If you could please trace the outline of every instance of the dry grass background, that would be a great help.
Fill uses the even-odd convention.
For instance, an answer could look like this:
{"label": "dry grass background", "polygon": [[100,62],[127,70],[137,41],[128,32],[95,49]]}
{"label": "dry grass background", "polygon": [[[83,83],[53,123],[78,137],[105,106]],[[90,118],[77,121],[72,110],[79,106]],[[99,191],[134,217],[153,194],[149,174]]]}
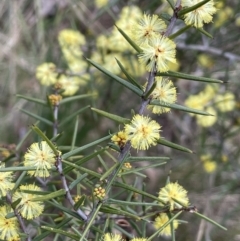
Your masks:
{"label": "dry grass background", "polygon": [[[240,139],[239,89],[240,63],[240,27],[236,26],[235,22],[240,13],[240,2],[237,0],[225,1],[225,6],[231,7],[233,12],[221,27],[208,26],[206,29],[214,35],[214,39],[209,41],[193,30],[178,40],[178,59],[181,64],[180,70],[187,73],[227,80],[229,84],[221,85],[222,89],[234,92],[239,105],[236,110],[220,117],[218,124],[206,129],[197,126],[193,118],[188,115],[173,110],[170,114],[157,117],[163,128],[163,134],[165,138],[194,150],[195,154],[191,155],[160,146],[155,150],[150,150],[147,154],[152,155],[170,156],[172,159],[163,169],[149,170],[147,183],[152,187],[152,192],[155,193],[166,179],[171,169],[171,179],[178,182],[188,190],[191,202],[204,214],[219,222],[229,229],[226,233],[203,221],[199,221],[189,215],[184,216],[190,225],[182,224],[181,232],[177,233],[178,240],[235,241],[240,240],[240,151],[239,147]],[[16,93],[41,98],[45,98],[47,90],[38,83],[35,77],[35,67],[43,62],[50,61],[64,68],[64,63],[57,40],[58,33],[61,29],[70,28],[79,30],[88,38],[90,46],[98,35],[105,32],[113,26],[114,21],[123,6],[133,3],[139,5],[143,11],[160,13],[162,4],[160,0],[116,1],[111,8],[104,10],[98,10],[94,5],[93,0],[44,0],[40,1],[24,0],[0,0],[0,73],[0,144],[18,143],[35,120],[21,113],[18,109],[22,108],[46,115],[51,115],[47,111],[16,97]],[[95,105],[117,114],[129,117],[131,108],[135,108],[137,101],[133,98],[129,99],[129,92],[125,93],[119,90],[117,84],[105,85],[106,90]],[[113,123],[86,113],[81,121],[79,133],[79,145],[100,137],[117,127]],[[186,96],[203,88],[203,84],[184,80],[177,80],[178,94],[178,103],[183,104]],[[204,172],[199,156],[208,153],[212,153],[218,165],[217,171],[211,175]],[[197,58],[200,53],[209,53],[214,62],[212,68],[205,68],[198,63]],[[72,130],[72,126],[65,126],[65,132],[70,133],[62,140],[62,144],[69,143]],[[221,157],[222,153],[228,157],[228,163],[221,163]],[[78,107],[76,104],[70,107],[70,111],[75,111]],[[27,147],[32,140],[27,140],[22,151]],[[69,110],[62,110],[62,115],[67,115]],[[230,55],[226,57],[222,56],[226,51]],[[188,49],[188,45],[192,45],[192,49]]]}

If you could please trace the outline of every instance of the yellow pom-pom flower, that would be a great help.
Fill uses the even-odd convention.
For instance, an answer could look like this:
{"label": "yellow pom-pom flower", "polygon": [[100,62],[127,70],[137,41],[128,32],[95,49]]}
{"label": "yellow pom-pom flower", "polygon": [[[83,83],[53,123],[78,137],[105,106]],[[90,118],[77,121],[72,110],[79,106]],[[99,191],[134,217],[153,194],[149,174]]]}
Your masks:
{"label": "yellow pom-pom flower", "polygon": [[[169,221],[169,218],[167,214],[163,213],[162,213],[155,219],[154,224],[153,224],[156,229],[160,229],[163,225]],[[171,236],[171,226],[169,223],[160,233],[160,235],[167,236]],[[178,225],[178,221],[176,220],[173,221],[173,226],[174,230],[177,229]]]}
{"label": "yellow pom-pom flower", "polygon": [[43,203],[39,201],[32,201],[32,199],[39,197],[39,195],[33,194],[31,194],[23,192],[23,190],[36,191],[41,191],[41,189],[35,185],[34,184],[30,184],[28,185],[21,185],[19,190],[13,194],[13,202],[19,199],[21,199],[20,203],[17,206],[17,208],[22,216],[27,219],[33,219],[41,215],[43,211],[44,207]]}
{"label": "yellow pom-pom flower", "polygon": [[234,110],[234,109],[236,105],[235,97],[233,93],[229,92],[226,93],[222,95],[217,95],[215,100],[216,102],[216,107],[222,112],[226,112]]}
{"label": "yellow pom-pom flower", "polygon": [[28,171],[29,174],[33,176],[46,178],[45,177],[50,177],[49,168],[50,170],[53,166],[55,162],[55,155],[51,148],[49,146],[46,141],[43,141],[39,143],[33,143],[30,147],[29,149],[24,156],[24,166],[33,166],[37,168],[35,171]]}
{"label": "yellow pom-pom flower", "polygon": [[[170,211],[174,210],[176,208],[180,208],[185,207],[189,205],[189,200],[187,196],[187,191],[180,185],[176,182],[177,183],[168,183],[165,187],[160,189],[158,199],[159,197],[160,202],[160,206],[170,205],[169,206]],[[178,202],[174,201],[177,200]]]}
{"label": "yellow pom-pom flower", "polygon": [[161,72],[165,72],[169,70],[169,63],[173,62],[173,63],[177,62],[175,57],[176,53],[176,44],[171,40],[164,36],[160,36],[162,37],[155,37],[149,41],[149,44],[146,44],[141,47],[143,51],[142,52],[139,56],[139,59],[141,63],[145,64],[146,68],[148,71],[152,71],[156,64],[157,71]]}
{"label": "yellow pom-pom flower", "polygon": [[140,23],[136,25],[133,25],[133,29],[134,39],[136,42],[136,43],[140,45],[148,43],[151,40],[155,37],[160,37],[160,34],[166,29],[166,25],[163,20],[159,19],[157,15],[148,15],[144,14],[142,19],[138,22]]}
{"label": "yellow pom-pom flower", "polygon": [[[6,196],[7,192],[13,189],[14,185],[13,180],[13,173],[11,172],[0,172],[0,198],[4,196]],[[5,167],[5,165],[3,162],[0,166],[0,169]]]}
{"label": "yellow pom-pom flower", "polygon": [[156,121],[152,120],[148,117],[146,117],[138,114],[133,117],[133,118],[130,124],[126,124],[125,127],[125,132],[127,136],[127,139],[130,140],[132,147],[139,150],[145,150],[149,149],[150,146],[158,144],[157,143],[157,141],[160,137],[160,129],[161,127]]}
{"label": "yellow pom-pom flower", "polygon": [[[167,103],[171,104],[176,102],[177,97],[176,96],[176,89],[173,84],[172,81],[162,77],[156,77],[156,86],[154,90],[151,94],[151,98],[154,99],[161,101],[163,103]],[[165,113],[169,112],[171,109],[166,107],[154,105],[148,105],[148,107],[147,108],[151,110],[154,114],[158,114]]]}
{"label": "yellow pom-pom flower", "polygon": [[104,235],[102,239],[102,241],[123,241],[122,236],[118,234],[113,234],[108,233],[104,234]]}
{"label": "yellow pom-pom flower", "polygon": [[212,160],[212,156],[208,154],[209,155],[202,155],[200,158],[203,163],[203,167],[204,169],[207,173],[211,173],[215,171],[217,168],[217,164],[216,162]]}
{"label": "yellow pom-pom flower", "polygon": [[215,124],[217,120],[217,113],[214,108],[213,108],[210,106],[208,107],[203,111],[205,111],[210,114],[212,114],[212,116],[198,115],[196,115],[197,121],[198,124],[203,127],[209,127]]}
{"label": "yellow pom-pom flower", "polygon": [[127,136],[125,132],[123,131],[119,131],[117,134],[112,136],[111,140],[117,145],[121,148],[123,148],[125,145],[127,140]]}
{"label": "yellow pom-pom flower", "polygon": [[36,77],[40,82],[43,86],[44,85],[48,86],[53,84],[57,82],[57,78],[58,74],[56,71],[56,67],[55,64],[51,63],[44,63],[40,65],[36,68]]}
{"label": "yellow pom-pom flower", "polygon": [[80,45],[84,45],[86,42],[84,36],[78,31],[71,29],[65,29],[61,31],[58,36],[58,40],[61,47],[80,47]]}
{"label": "yellow pom-pom flower", "polygon": [[19,233],[20,232],[17,218],[16,217],[8,218],[7,220],[6,215],[13,212],[12,208],[9,206],[1,206],[0,209],[0,239],[9,241],[10,240],[20,240]]}
{"label": "yellow pom-pom flower", "polygon": [[71,96],[75,94],[78,90],[82,82],[83,83],[85,84],[86,83],[79,78],[80,77],[73,76],[61,75],[58,81],[58,84],[60,84],[62,89],[64,89],[64,93],[63,91],[62,95],[67,96]]}
{"label": "yellow pom-pom flower", "polygon": [[205,161],[203,164],[204,170],[208,173],[210,173],[214,172],[217,168],[217,163],[214,161]]}
{"label": "yellow pom-pom flower", "polygon": [[[206,3],[193,11],[190,12],[184,15],[184,20],[187,26],[188,25],[192,25],[196,27],[197,28],[202,28],[204,23],[208,23],[212,21],[212,15],[216,13],[216,9],[214,5],[214,1],[212,0],[211,0]],[[184,7],[188,8],[193,6],[203,1],[201,0],[182,0],[182,4],[181,2],[183,9]]]}
{"label": "yellow pom-pom flower", "polygon": [[[190,108],[198,109],[199,110],[203,110],[204,106],[206,103],[204,99],[205,98],[200,98],[203,96],[199,95],[190,95],[185,101],[185,105]],[[190,115],[196,115],[191,113],[190,113]]]}

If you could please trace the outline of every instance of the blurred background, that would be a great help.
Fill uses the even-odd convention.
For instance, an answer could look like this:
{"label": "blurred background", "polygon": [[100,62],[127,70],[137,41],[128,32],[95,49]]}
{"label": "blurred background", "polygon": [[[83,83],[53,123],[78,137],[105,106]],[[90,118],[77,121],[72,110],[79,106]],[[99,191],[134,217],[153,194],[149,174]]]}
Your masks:
{"label": "blurred background", "polygon": [[[223,80],[225,84],[211,85],[201,82],[178,79],[171,79],[177,88],[178,98],[177,103],[183,105],[189,103],[194,96],[199,102],[188,105],[204,108],[212,107],[216,118],[208,124],[207,120],[194,117],[184,112],[173,110],[169,114],[153,115],[149,111],[145,111],[162,125],[161,135],[168,140],[193,150],[195,154],[188,154],[162,146],[158,146],[146,152],[139,151],[138,155],[168,156],[172,159],[163,167],[145,172],[148,178],[146,182],[154,195],[164,185],[169,173],[172,181],[177,181],[188,191],[191,203],[202,213],[228,228],[227,233],[187,213],[181,217],[190,224],[181,224],[181,228],[175,232],[178,241],[193,240],[197,241],[206,240],[231,240],[236,241],[240,240],[240,147],[240,102],[239,98],[240,54],[240,0],[218,1],[217,3],[218,10],[211,23],[204,27],[214,38],[209,38],[193,28],[176,38],[178,63],[172,69],[179,72]],[[51,110],[16,97],[18,94],[46,100],[46,96],[53,92],[52,87],[43,86],[36,78],[36,68],[43,63],[48,62],[54,63],[59,71],[66,71],[69,67],[58,40],[59,33],[66,28],[80,32],[85,37],[85,43],[81,47],[83,55],[94,60],[124,78],[116,64],[115,57],[127,66],[128,70],[142,86],[146,81],[147,75],[137,60],[136,53],[131,47],[125,47],[123,38],[115,33],[114,23],[124,29],[128,26],[129,19],[138,11],[157,14],[164,17],[172,14],[167,2],[163,0],[95,0],[0,0],[0,72],[0,146],[5,147],[19,143],[35,120],[19,110],[22,109],[52,119]],[[126,118],[131,118],[131,110],[138,111],[141,99],[89,65],[81,57],[80,76],[83,83],[74,95],[91,93],[95,94],[94,98],[84,99],[59,108],[59,120],[88,105],[119,115]],[[121,126],[88,110],[81,114],[77,139],[78,146],[88,143],[118,130]],[[70,145],[74,126],[73,121],[62,126],[59,131],[64,133],[57,145]],[[226,93],[231,94],[231,103],[226,103],[225,107],[219,107],[218,102]],[[53,128],[41,123],[39,127],[51,137]],[[21,151],[25,152],[35,137],[29,137],[25,142]],[[128,19],[121,19],[125,7],[132,7]],[[174,29],[173,33],[185,25],[180,19]],[[201,101],[203,96],[208,95],[211,88],[210,97]]]}

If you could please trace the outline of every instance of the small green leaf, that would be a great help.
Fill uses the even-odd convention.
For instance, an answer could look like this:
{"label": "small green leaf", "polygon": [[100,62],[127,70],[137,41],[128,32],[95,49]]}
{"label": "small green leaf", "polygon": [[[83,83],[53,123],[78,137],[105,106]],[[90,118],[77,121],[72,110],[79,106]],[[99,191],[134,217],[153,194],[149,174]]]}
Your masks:
{"label": "small green leaf", "polygon": [[33,125],[32,124],[31,129],[37,133],[44,141],[46,141],[49,146],[53,151],[56,156],[60,155],[59,154],[59,152],[56,147],[48,138],[36,125]]}
{"label": "small green leaf", "polygon": [[14,187],[11,191],[14,193],[16,190],[21,184],[22,183],[24,182],[22,182],[27,173],[27,171],[23,171],[21,174],[21,175],[18,176],[17,179],[14,183],[15,184]]}
{"label": "small green leaf", "polygon": [[45,226],[41,226],[41,228],[47,230],[51,232],[57,233],[65,236],[71,238],[71,240],[79,240],[80,237],[79,236],[72,233],[70,233],[61,229],[57,229],[52,227]]}
{"label": "small green leaf", "polygon": [[212,39],[213,39],[213,36],[202,28],[197,28],[197,30],[206,36]]}
{"label": "small green leaf", "polygon": [[138,88],[143,90],[143,87],[139,84],[134,79],[127,71],[121,63],[117,58],[115,58],[118,64],[122,71],[130,82],[134,85],[138,87]]}
{"label": "small green leaf", "polygon": [[131,122],[132,121],[126,118],[124,118],[120,116],[106,112],[95,108],[91,108],[91,110],[103,116],[115,121],[119,123],[126,124]]}
{"label": "small green leaf", "polygon": [[120,162],[116,163],[110,168],[101,176],[100,181],[101,181],[105,179],[110,175],[111,175],[114,170],[116,170],[120,163],[118,163]]}
{"label": "small green leaf", "polygon": [[135,188],[132,186],[122,183],[115,181],[113,184],[113,186],[120,187],[126,190],[132,191],[136,193],[140,194],[144,196],[152,198],[154,200],[160,201],[157,199],[159,198],[155,196],[143,191],[139,189]]}
{"label": "small green leaf", "polygon": [[16,97],[19,98],[20,98],[31,101],[32,102],[46,106],[47,106],[47,101],[45,101],[43,100],[30,97],[17,94]]}
{"label": "small green leaf", "polygon": [[154,90],[157,84],[155,81],[147,93],[144,93],[144,98],[143,96],[144,100],[147,100],[150,95]]}
{"label": "small green leaf", "polygon": [[[23,138],[22,137],[19,143],[18,143],[16,147],[16,149],[17,153],[22,146],[24,142],[33,130],[31,129],[30,128],[26,134],[25,134]],[[39,121],[38,121],[33,125],[37,126],[39,123]]]}
{"label": "small green leaf", "polygon": [[162,138],[158,140],[157,143],[162,145],[167,146],[171,148],[186,152],[190,153],[194,153],[189,149],[179,145],[166,140]]}
{"label": "small green leaf", "polygon": [[47,203],[51,205],[52,206],[53,206],[66,213],[72,217],[78,218],[77,219],[82,221],[82,218],[75,212],[70,210],[68,206],[68,208],[61,205],[53,201],[47,201],[49,200],[45,201]]}
{"label": "small green leaf", "polygon": [[108,145],[110,148],[118,152],[122,151],[121,150],[119,146],[111,142],[109,142]]}
{"label": "small green leaf", "polygon": [[31,201],[44,201],[56,198],[56,197],[63,196],[67,193],[66,192],[64,189],[60,189],[60,190],[53,192],[52,193],[41,196],[31,199]]}
{"label": "small green leaf", "polygon": [[118,30],[127,41],[138,53],[142,52],[141,48],[132,40],[131,41],[131,37],[130,39],[129,36],[121,29],[115,25]]}
{"label": "small green leaf", "polygon": [[169,14],[165,12],[164,13],[160,13],[159,16],[159,17],[167,22],[170,22],[172,15]]}
{"label": "small green leaf", "polygon": [[37,169],[37,168],[36,166],[22,167],[17,167],[13,166],[13,167],[0,168],[0,172],[9,172],[24,171],[32,171]]}
{"label": "small green leaf", "polygon": [[171,71],[170,71],[163,73],[159,73],[158,71],[157,76],[165,76],[178,78],[190,80],[203,82],[214,83],[223,83],[223,81],[221,80],[209,78],[196,76],[183,73],[179,72]]}
{"label": "small green leaf", "polygon": [[63,163],[67,164],[72,167],[78,170],[82,170],[81,171],[89,174],[95,177],[100,178],[101,176],[100,174],[91,170],[77,165],[73,163],[69,162],[65,160],[62,160]]}
{"label": "small green leaf", "polygon": [[11,204],[11,207],[14,209],[17,207],[20,202],[21,202],[22,198],[19,198]]}
{"label": "small green leaf", "polygon": [[102,138],[88,144],[81,147],[75,149],[62,155],[62,159],[66,159],[86,149],[96,145],[102,142],[111,138],[112,136],[113,135],[109,135],[107,136]]}
{"label": "small green leaf", "polygon": [[69,189],[72,190],[73,188],[74,187],[79,183],[85,178],[89,175],[86,173],[85,173],[71,183],[69,186]]}
{"label": "small green leaf", "polygon": [[74,127],[74,131],[72,136],[71,149],[72,150],[73,150],[76,143],[76,140],[78,132],[79,118],[79,116],[76,116],[75,126]]}
{"label": "small green leaf", "polygon": [[178,15],[179,17],[185,15],[185,14],[193,11],[197,9],[205,4],[210,1],[212,0],[203,0],[203,1],[196,4],[190,7],[184,9],[178,12]]}
{"label": "small green leaf", "polygon": [[175,6],[173,0],[167,0],[167,1],[172,9],[173,10],[175,10]]}
{"label": "small green leaf", "polygon": [[134,218],[134,219],[138,220],[142,219],[140,217],[133,214],[129,212],[122,210],[118,209],[108,206],[103,205],[100,209],[100,211],[104,213],[115,214],[122,215],[128,217]]}
{"label": "small green leaf", "polygon": [[151,102],[150,100],[150,105],[154,105],[161,106],[169,108],[183,111],[196,114],[208,116],[213,116],[213,115],[208,113],[204,111],[199,110],[187,107],[176,104],[164,103],[162,101],[156,100],[152,100]]}
{"label": "small green leaf", "polygon": [[[8,213],[5,217],[6,219],[10,219],[16,217],[15,213],[13,212]],[[20,200],[21,202],[21,199]]]}
{"label": "small green leaf", "polygon": [[[104,153],[107,148],[107,147],[105,148],[101,148],[100,150],[96,151],[93,153],[91,153],[91,154],[84,157],[74,163],[76,165],[81,166],[86,162],[92,159],[99,154]],[[70,171],[74,169],[74,167],[68,166],[67,166],[63,169],[63,173],[66,174],[70,172]]]}
{"label": "small green leaf", "polygon": [[132,91],[139,96],[142,96],[143,95],[143,91],[140,89],[136,87],[136,86],[125,80],[112,73],[95,62],[89,59],[86,59],[86,60],[102,72],[104,73],[115,80],[119,83],[121,84]]}
{"label": "small green leaf", "polygon": [[130,157],[129,157],[128,161],[132,163],[133,162],[148,161],[153,161],[166,160],[170,160],[170,158],[168,157],[155,157],[157,156],[153,157],[150,156],[146,157],[141,157],[135,156],[137,157],[132,156]]}
{"label": "small green leaf", "polygon": [[80,109],[67,117],[62,121],[61,122],[59,125],[59,127],[61,127],[72,120],[73,119],[79,114],[88,109],[89,107],[90,109],[90,105],[86,106]]}
{"label": "small green leaf", "polygon": [[213,220],[195,211],[191,212],[193,213],[205,220],[222,229],[226,231],[228,229],[224,227]]}
{"label": "small green leaf", "polygon": [[146,206],[158,206],[159,208],[159,203],[155,203],[153,202],[149,203],[145,203],[141,201],[137,202],[125,201],[109,198],[111,199],[108,199],[106,203],[109,204],[115,204],[125,206],[125,207],[129,205],[134,206],[138,206],[140,207],[141,205]]}
{"label": "small green leaf", "polygon": [[83,205],[86,198],[85,194],[84,196],[83,194],[80,199],[74,204],[74,210],[76,210],[82,205]]}
{"label": "small green leaf", "polygon": [[137,172],[148,169],[153,168],[155,168],[162,165],[166,164],[166,162],[160,162],[162,163],[157,163],[153,164],[140,167],[136,168],[134,168],[127,170],[123,170],[125,171],[121,173],[121,175],[125,175]]}
{"label": "small green leaf", "polygon": [[53,122],[48,120],[48,119],[42,117],[31,112],[27,111],[23,109],[18,109],[21,111],[29,116],[30,116],[46,124],[50,126],[53,126]]}
{"label": "small green leaf", "polygon": [[185,26],[173,34],[168,37],[170,39],[174,39],[178,36],[185,32],[192,27],[191,25],[187,25]]}
{"label": "small green leaf", "polygon": [[73,102],[73,101],[82,99],[92,97],[96,95],[97,94],[82,94],[84,95],[80,95],[68,97],[61,100],[60,103],[61,105],[66,103]]}

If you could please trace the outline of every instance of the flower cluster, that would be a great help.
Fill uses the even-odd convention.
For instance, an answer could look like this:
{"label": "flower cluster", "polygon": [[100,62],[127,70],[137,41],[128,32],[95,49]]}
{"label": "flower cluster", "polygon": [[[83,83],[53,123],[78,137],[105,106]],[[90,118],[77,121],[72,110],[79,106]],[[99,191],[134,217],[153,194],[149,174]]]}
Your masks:
{"label": "flower cluster", "polygon": [[138,45],[148,44],[149,43],[155,38],[156,38],[160,37],[162,33],[166,30],[166,25],[163,20],[162,20],[156,15],[148,15],[144,14],[142,18],[140,20],[138,25],[134,25],[133,30],[133,35],[134,39]]}
{"label": "flower cluster", "polygon": [[35,198],[39,197],[41,195],[31,194],[23,191],[41,191],[41,188],[38,187],[33,184],[28,184],[30,185],[21,185],[19,190],[14,193],[12,198],[13,202],[17,201],[19,199],[21,200],[19,204],[17,206],[18,211],[20,212],[21,216],[27,219],[33,219],[41,215],[43,211],[44,207],[43,202],[37,201],[31,201]]}
{"label": "flower cluster", "polygon": [[49,171],[53,166],[55,162],[55,155],[51,148],[49,146],[46,141],[43,141],[39,143],[33,143],[28,150],[24,156],[24,166],[27,166],[36,167],[36,171],[28,171],[28,172],[31,176],[42,177],[49,177],[50,174]]}
{"label": "flower cluster", "polygon": [[144,65],[148,71],[152,71],[156,68],[157,71],[162,72],[167,72],[169,69],[169,64],[172,63],[176,63],[176,45],[173,41],[168,38],[164,36],[159,36],[161,37],[156,37],[152,39],[149,43],[142,46],[141,45],[142,52],[139,56],[139,58],[140,62],[144,64]]}
{"label": "flower cluster", "polygon": [[74,95],[78,90],[80,86],[86,85],[89,79],[89,75],[85,74],[85,70],[88,64],[82,59],[82,52],[81,48],[86,42],[84,36],[78,31],[70,29],[65,29],[60,32],[58,38],[59,43],[63,54],[68,65],[69,69],[62,73],[57,73],[56,66],[52,63],[44,63],[38,66],[36,70],[36,77],[42,85],[48,85],[46,86],[52,85],[57,83],[61,85],[62,89],[64,90],[62,94],[66,96]]}
{"label": "flower cluster", "polygon": [[[212,20],[212,15],[216,13],[216,9],[214,5],[214,1],[212,0],[208,1],[208,2],[194,10],[184,15],[184,20],[187,25],[192,25],[196,27],[197,28],[202,28],[204,23],[210,23]],[[201,0],[182,0],[182,4],[181,2],[183,8],[188,8],[193,6],[203,1]]]}
{"label": "flower cluster", "polygon": [[[176,89],[173,84],[172,81],[162,77],[156,77],[155,79],[156,83],[156,87],[155,88],[151,94],[150,98],[153,99],[158,100],[162,103],[166,103],[171,104],[176,102],[177,97],[176,93]],[[155,105],[148,105],[148,107],[147,108],[153,112],[155,114],[159,114],[169,112],[171,109],[167,107]]]}
{"label": "flower cluster", "polygon": [[[169,220],[169,218],[167,214],[163,213],[162,213],[158,215],[154,222],[154,227],[157,229],[161,229]],[[165,228],[164,227],[160,233],[160,235],[167,236],[171,236],[171,227],[169,223]],[[176,220],[173,221],[173,226],[174,230],[177,229],[178,225],[178,221]]]}
{"label": "flower cluster", "polygon": [[100,186],[97,185],[94,189],[93,195],[98,198],[101,199],[103,199],[106,195],[105,189]]}
{"label": "flower cluster", "polygon": [[53,84],[57,82],[57,79],[58,73],[57,73],[55,64],[51,63],[44,63],[40,65],[36,68],[36,77],[40,82],[43,86],[44,85],[48,86]]}
{"label": "flower cluster", "polygon": [[125,145],[127,141],[127,137],[125,132],[123,131],[119,131],[118,133],[112,136],[111,140],[122,149]]}
{"label": "flower cluster", "polygon": [[210,155],[202,155],[200,158],[203,163],[203,167],[206,172],[209,173],[213,173],[217,168],[217,164],[216,162],[212,160],[212,156]]}
{"label": "flower cluster", "polygon": [[180,185],[176,182],[177,183],[169,183],[164,187],[160,189],[158,199],[159,197],[160,205],[160,206],[164,206],[168,205],[170,210],[171,211],[177,208],[187,207],[189,205],[189,201],[187,195],[187,191]]}
{"label": "flower cluster", "polygon": [[62,100],[62,96],[58,94],[53,94],[48,96],[49,102],[50,102],[52,106],[56,106],[60,104],[58,103]]}
{"label": "flower cluster", "polygon": [[16,217],[8,218],[6,218],[7,214],[14,212],[10,206],[0,206],[0,239],[3,240],[8,240],[6,241],[14,240],[16,241],[20,240],[19,233],[20,232],[19,227],[18,221]]}
{"label": "flower cluster", "polygon": [[[213,115],[211,116],[196,115],[197,121],[198,124],[204,127],[208,127],[213,125],[216,123],[218,114],[217,110],[221,112],[228,112],[233,110],[234,109],[236,104],[235,97],[232,93],[227,91],[226,93],[222,94],[217,94],[218,89],[210,85],[207,85],[205,89],[199,93],[198,94],[189,96],[185,101],[185,105],[188,107],[196,109],[205,111]],[[195,114],[190,114],[193,115]]]}
{"label": "flower cluster", "polygon": [[[13,173],[11,172],[0,172],[0,198],[6,196],[7,192],[13,189],[14,188],[13,177]],[[0,165],[0,169],[5,167],[5,164],[3,163],[1,164]]]}
{"label": "flower cluster", "polygon": [[153,146],[157,144],[157,141],[160,137],[160,129],[161,127],[156,121],[152,120],[148,117],[143,116],[138,114],[134,116],[130,124],[126,124],[125,127],[125,132],[127,136],[127,138],[131,143],[132,147],[138,150],[145,150],[149,149],[149,147],[153,145]]}

